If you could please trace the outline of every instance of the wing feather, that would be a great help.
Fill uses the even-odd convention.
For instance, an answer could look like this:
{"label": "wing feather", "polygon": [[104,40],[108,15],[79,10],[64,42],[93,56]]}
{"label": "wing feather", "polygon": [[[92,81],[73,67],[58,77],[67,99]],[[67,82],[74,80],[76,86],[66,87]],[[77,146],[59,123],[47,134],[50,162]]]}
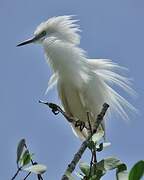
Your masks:
{"label": "wing feather", "polygon": [[58,75],[59,74],[56,73],[52,74],[52,75],[49,80],[47,90],[46,88],[45,94],[47,94],[57,83],[58,79]]}
{"label": "wing feather", "polygon": [[[70,95],[68,96],[66,92],[67,90],[66,91],[66,86],[64,86],[62,82],[58,82],[58,90],[59,96],[61,100],[61,101],[66,113],[71,117],[74,117],[75,119],[79,119],[79,117],[76,117],[75,114],[75,109],[74,111],[71,105],[72,100],[67,99],[71,96]],[[75,127],[75,124],[71,124],[72,130],[74,134],[82,140],[84,140],[87,136],[87,131],[86,129],[82,129],[84,130],[82,131],[81,132],[79,127]],[[81,104],[82,107],[84,102],[83,100],[83,103],[81,98],[83,97],[80,97],[78,92],[76,92],[76,96],[78,97],[76,97],[79,103]],[[72,99],[74,100],[73,98],[75,98],[74,96]],[[75,105],[78,106],[78,104]]]}

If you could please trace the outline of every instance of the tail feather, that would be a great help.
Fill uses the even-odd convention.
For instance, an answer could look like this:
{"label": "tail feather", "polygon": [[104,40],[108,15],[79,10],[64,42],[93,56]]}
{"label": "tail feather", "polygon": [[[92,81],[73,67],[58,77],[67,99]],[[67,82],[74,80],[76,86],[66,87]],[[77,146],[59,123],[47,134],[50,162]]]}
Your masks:
{"label": "tail feather", "polygon": [[124,119],[129,120],[129,115],[128,117],[127,111],[136,112],[137,114],[137,109],[132,105],[124,98],[121,96],[109,86],[107,86],[109,93],[109,97],[111,106],[111,110],[112,109],[116,112]]}
{"label": "tail feather", "polygon": [[130,87],[132,83],[131,83],[130,79],[129,79],[118,74],[112,71],[108,70],[98,70],[96,71],[99,76],[101,76],[101,79],[102,77],[104,81],[110,84],[114,84],[119,86],[120,87],[133,96],[136,96],[136,92]]}
{"label": "tail feather", "polygon": [[118,113],[123,119],[129,119],[127,112],[127,110],[134,112],[137,112],[137,109],[132,105],[124,98],[117,93],[116,91],[111,88],[112,83],[113,84],[120,87],[125,91],[132,96],[136,96],[136,92],[131,88],[132,83],[130,79],[121,75],[114,71],[122,70],[126,70],[126,68],[120,66],[110,60],[106,59],[89,59],[88,62],[92,71],[96,73],[100,78],[102,82],[106,92],[105,93],[107,97],[108,101],[108,102],[111,106],[112,111],[114,111]]}

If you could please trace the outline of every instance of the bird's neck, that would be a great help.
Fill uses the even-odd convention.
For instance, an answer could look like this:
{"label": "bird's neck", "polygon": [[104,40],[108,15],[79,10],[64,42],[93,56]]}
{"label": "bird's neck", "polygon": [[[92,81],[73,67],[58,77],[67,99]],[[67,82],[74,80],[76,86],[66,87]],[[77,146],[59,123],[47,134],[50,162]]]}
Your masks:
{"label": "bird's neck", "polygon": [[50,44],[50,45],[45,42],[44,47],[48,62],[49,62],[52,67],[52,70],[53,68],[54,72],[58,72],[61,75],[65,75],[63,76],[70,74],[72,77],[72,75],[76,75],[77,73],[81,72],[84,67],[85,61],[84,52],[79,48],[74,46],[74,45],[67,43],[59,41],[57,41],[55,42]]}

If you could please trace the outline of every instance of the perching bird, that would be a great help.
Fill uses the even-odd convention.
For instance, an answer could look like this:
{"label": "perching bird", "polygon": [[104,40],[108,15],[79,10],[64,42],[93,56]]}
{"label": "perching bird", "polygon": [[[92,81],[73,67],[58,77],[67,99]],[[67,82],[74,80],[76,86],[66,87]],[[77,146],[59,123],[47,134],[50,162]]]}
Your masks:
{"label": "perching bird", "polygon": [[[77,20],[73,20],[71,16],[59,16],[57,17],[53,17],[42,23],[37,27],[34,33],[34,37],[17,45],[18,46],[25,45],[31,43],[37,43],[42,45],[45,51],[46,58],[52,69],[53,73],[49,81],[48,86],[48,90],[52,88],[55,84],[57,87],[58,93],[62,103],[64,109],[68,115],[76,118],[83,121],[87,124],[87,112],[89,112],[91,124],[92,128],[97,115],[100,113],[103,103],[107,102],[110,106],[110,110],[119,114],[123,118],[127,119],[128,116],[125,110],[135,111],[135,108],[126,100],[115,91],[111,86],[116,85],[122,88],[129,93],[133,95],[136,92],[130,87],[131,83],[128,78],[116,73],[117,70],[123,70],[124,68],[120,66],[108,59],[89,59],[87,58],[84,50],[79,47],[80,41],[79,30],[79,26],[76,24]],[[82,132],[75,125],[71,125],[76,135],[78,135],[81,139],[85,139],[89,133],[85,127]],[[105,129],[105,124],[104,121],[101,125],[101,128]]]}

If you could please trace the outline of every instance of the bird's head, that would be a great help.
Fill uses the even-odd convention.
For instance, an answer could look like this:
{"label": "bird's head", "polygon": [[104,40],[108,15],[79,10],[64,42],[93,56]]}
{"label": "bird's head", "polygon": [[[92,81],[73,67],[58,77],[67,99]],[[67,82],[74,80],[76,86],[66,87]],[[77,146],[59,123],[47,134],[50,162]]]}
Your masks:
{"label": "bird's head", "polygon": [[43,42],[48,40],[51,39],[63,41],[69,43],[76,45],[78,45],[80,42],[80,38],[77,32],[79,31],[79,28],[77,24],[74,24],[78,21],[72,19],[72,16],[59,16],[57,17],[53,17],[44,22],[41,23],[36,29],[34,33],[34,37],[31,38],[17,45],[17,46],[21,46],[32,43],[38,43],[42,44]]}

